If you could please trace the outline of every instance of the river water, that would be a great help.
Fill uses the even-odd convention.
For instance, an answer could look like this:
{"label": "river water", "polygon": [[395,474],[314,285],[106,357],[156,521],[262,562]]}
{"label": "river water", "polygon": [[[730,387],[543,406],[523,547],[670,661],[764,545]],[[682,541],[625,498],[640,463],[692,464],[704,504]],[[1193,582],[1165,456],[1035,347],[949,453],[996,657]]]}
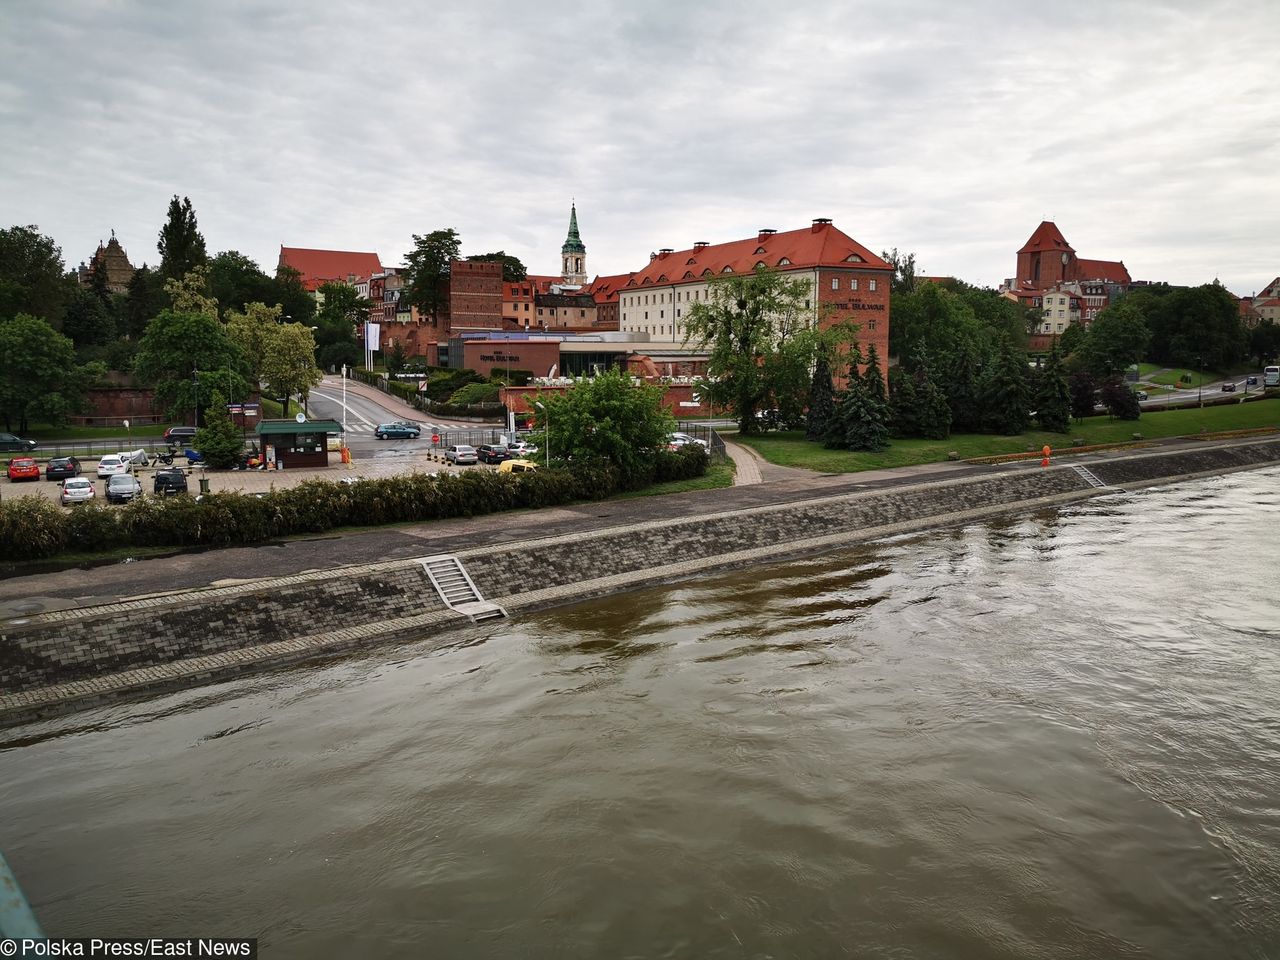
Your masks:
{"label": "river water", "polygon": [[1105,497],[1079,506],[867,545],[847,552],[654,589],[521,618],[447,648],[427,641],[0,732],[0,842],[49,933],[89,936],[259,936],[267,958],[412,957],[1280,958],[1280,471],[1266,470]]}

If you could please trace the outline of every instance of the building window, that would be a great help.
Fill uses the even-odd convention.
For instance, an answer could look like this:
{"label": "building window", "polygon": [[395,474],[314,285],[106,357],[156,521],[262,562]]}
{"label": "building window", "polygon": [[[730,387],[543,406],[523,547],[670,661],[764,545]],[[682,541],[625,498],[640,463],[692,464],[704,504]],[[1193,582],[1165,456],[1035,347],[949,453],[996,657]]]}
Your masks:
{"label": "building window", "polygon": [[807,299],[805,301],[805,309],[811,309],[811,301]]}
{"label": "building window", "polygon": [[[647,320],[649,319],[649,315],[648,311],[644,311],[644,319]],[[646,331],[647,333],[648,329],[646,326]]]}
{"label": "building window", "polygon": [[538,315],[541,316],[545,313],[544,312],[543,308],[539,308],[538,311]]}
{"label": "building window", "polygon": [[1062,332],[1063,328],[1063,324],[1058,322],[1057,327],[1057,332]]}
{"label": "building window", "polygon": [[660,318],[664,318],[665,316],[665,312],[664,310],[660,310]]}
{"label": "building window", "polygon": [[870,279],[868,284],[868,288],[870,292],[875,292],[877,289],[877,279]]}
{"label": "building window", "polygon": [[856,291],[859,289],[858,284],[858,279],[853,277],[850,281],[850,288],[852,291]]}
{"label": "building window", "polygon": [[872,319],[867,321],[867,326],[869,331],[876,331],[876,320]]}
{"label": "building window", "polygon": [[1057,312],[1057,314],[1058,318],[1062,318],[1064,315],[1064,311],[1060,309]]}
{"label": "building window", "polygon": [[831,290],[839,290],[839,278],[832,278],[831,283]]}

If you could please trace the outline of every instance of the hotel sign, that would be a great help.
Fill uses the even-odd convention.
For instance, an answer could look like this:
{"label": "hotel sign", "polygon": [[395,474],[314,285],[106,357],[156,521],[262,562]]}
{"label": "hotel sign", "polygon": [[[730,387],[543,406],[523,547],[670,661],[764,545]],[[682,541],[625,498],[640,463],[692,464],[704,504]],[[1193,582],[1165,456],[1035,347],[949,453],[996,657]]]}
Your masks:
{"label": "hotel sign", "polygon": [[511,355],[499,353],[493,354],[482,354],[479,359],[483,362],[494,362],[499,363],[518,362],[520,359],[519,355]]}

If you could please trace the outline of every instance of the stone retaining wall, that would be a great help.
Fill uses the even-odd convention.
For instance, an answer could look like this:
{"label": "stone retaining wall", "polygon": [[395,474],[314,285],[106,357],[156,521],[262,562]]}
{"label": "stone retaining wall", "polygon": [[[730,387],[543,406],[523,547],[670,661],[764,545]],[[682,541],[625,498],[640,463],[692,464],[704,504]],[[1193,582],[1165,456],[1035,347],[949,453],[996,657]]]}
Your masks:
{"label": "stone retaining wall", "polygon": [[[0,630],[0,723],[10,723],[127,694],[205,681],[263,666],[468,626],[469,621],[444,607],[416,559],[367,565],[83,608],[53,611],[7,622]],[[1103,493],[1069,465],[1043,469],[1023,466],[963,480],[920,484],[668,521],[657,521],[456,554],[487,598],[522,610],[568,602],[735,565],[768,562],[801,553],[828,550],[880,536],[965,521],[1014,509],[1062,503]],[[1280,440],[1084,461],[1106,484],[1135,486],[1280,463]]]}

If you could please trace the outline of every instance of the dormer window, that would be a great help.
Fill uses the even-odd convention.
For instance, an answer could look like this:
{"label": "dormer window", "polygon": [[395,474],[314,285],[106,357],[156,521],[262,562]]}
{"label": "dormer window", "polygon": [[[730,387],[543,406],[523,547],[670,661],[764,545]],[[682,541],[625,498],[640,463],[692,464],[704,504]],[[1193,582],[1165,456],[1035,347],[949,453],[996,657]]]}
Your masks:
{"label": "dormer window", "polygon": [[722,270],[721,273],[732,273],[733,271],[731,266],[726,265]]}
{"label": "dormer window", "polygon": [[844,262],[857,263],[862,263],[866,261],[859,255],[855,253],[850,255],[846,257]]}
{"label": "dormer window", "polygon": [[691,258],[687,261],[687,265],[694,265],[696,262],[696,258]]}
{"label": "dormer window", "polygon": [[758,269],[767,269],[767,264],[763,261],[757,261],[753,268]]}
{"label": "dormer window", "polygon": [[783,266],[790,265],[793,263],[788,258],[784,256],[778,261],[778,266]]}
{"label": "dormer window", "polygon": [[709,277],[713,275],[713,273],[709,268],[705,268],[702,274],[703,277]]}
{"label": "dormer window", "polygon": [[764,247],[760,246],[754,251],[755,255],[761,255],[766,252]]}

